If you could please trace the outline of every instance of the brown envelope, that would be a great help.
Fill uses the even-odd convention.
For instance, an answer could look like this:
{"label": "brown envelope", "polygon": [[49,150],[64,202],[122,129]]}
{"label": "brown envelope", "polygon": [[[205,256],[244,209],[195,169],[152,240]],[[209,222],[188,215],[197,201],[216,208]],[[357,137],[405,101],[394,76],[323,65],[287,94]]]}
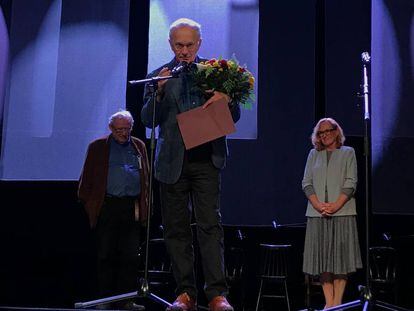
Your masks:
{"label": "brown envelope", "polygon": [[236,130],[227,102],[223,99],[210,105],[203,110],[202,106],[196,108],[177,115],[177,120],[185,146],[187,150],[212,140],[235,132]]}

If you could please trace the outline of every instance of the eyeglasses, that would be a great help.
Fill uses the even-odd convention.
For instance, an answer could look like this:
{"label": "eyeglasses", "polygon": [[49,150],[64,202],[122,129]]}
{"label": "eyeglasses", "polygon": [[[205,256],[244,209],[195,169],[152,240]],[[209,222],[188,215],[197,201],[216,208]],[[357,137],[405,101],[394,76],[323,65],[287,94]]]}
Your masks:
{"label": "eyeglasses", "polygon": [[320,137],[324,136],[328,134],[331,134],[334,130],[335,132],[336,128],[330,128],[332,129],[328,129],[323,131],[319,131],[317,132],[317,136]]}
{"label": "eyeglasses", "polygon": [[116,128],[112,127],[112,130],[117,133],[130,132],[131,130],[131,128],[130,127]]}

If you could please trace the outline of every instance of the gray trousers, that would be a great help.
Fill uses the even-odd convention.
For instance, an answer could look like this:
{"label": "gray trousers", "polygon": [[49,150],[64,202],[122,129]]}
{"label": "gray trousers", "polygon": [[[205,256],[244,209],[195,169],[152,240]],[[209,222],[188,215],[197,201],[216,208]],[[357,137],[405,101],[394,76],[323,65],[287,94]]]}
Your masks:
{"label": "gray trousers", "polygon": [[[172,262],[173,271],[177,286],[177,295],[186,292],[193,298],[197,297],[196,279],[194,271],[194,253],[191,224],[192,214],[191,205],[193,209],[196,222],[198,243],[200,251],[205,284],[205,294],[209,301],[219,295],[226,295],[228,291],[224,274],[223,229],[221,223],[221,218],[219,202],[220,190],[220,170],[214,167],[210,160],[195,162],[189,162],[185,159],[182,173],[178,181],[174,184],[160,183],[160,191],[165,243]],[[188,204],[191,196],[193,204]]]}

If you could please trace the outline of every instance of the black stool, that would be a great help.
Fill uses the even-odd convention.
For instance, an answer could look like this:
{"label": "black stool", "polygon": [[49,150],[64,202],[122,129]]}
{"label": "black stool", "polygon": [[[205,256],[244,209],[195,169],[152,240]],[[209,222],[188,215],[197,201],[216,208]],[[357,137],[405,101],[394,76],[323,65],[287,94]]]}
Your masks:
{"label": "black stool", "polygon": [[[289,262],[289,258],[288,258],[291,245],[282,245],[260,244],[260,272],[259,276],[260,282],[260,286],[256,306],[256,311],[258,311],[262,298],[266,298],[285,299],[288,310],[290,311],[290,304],[287,285]],[[282,285],[283,289],[283,293],[271,293],[269,289],[265,290],[268,283],[278,283]]]}
{"label": "black stool", "polygon": [[244,311],[245,290],[244,288],[245,286],[244,282],[245,278],[245,253],[244,248],[232,246],[225,248],[225,274],[226,280],[229,290],[229,298],[231,298],[231,302],[236,310]]}
{"label": "black stool", "polygon": [[305,291],[306,289],[305,296],[305,305],[308,309],[312,307],[312,299],[314,296],[318,296],[321,300],[322,303],[324,301],[324,297],[323,293],[322,286],[319,279],[320,277],[319,275],[317,276],[306,274],[305,275]]}
{"label": "black stool", "polygon": [[369,256],[370,264],[369,279],[370,285],[374,293],[382,300],[387,301],[387,299],[390,303],[394,303],[396,298],[396,283],[397,261],[397,252],[393,247],[379,246],[377,247],[369,247]]}

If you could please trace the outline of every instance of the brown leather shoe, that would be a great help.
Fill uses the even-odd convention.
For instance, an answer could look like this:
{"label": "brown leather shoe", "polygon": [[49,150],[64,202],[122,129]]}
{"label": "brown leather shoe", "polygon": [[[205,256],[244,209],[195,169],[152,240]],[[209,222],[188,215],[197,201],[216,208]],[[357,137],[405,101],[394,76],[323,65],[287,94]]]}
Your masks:
{"label": "brown leather shoe", "polygon": [[180,294],[173,303],[170,307],[167,307],[166,311],[195,311],[196,309],[196,301],[192,298],[185,292],[181,294]]}
{"label": "brown leather shoe", "polygon": [[221,296],[216,296],[210,301],[209,306],[209,310],[212,311],[234,311],[234,309],[229,303],[226,298],[227,297]]}

